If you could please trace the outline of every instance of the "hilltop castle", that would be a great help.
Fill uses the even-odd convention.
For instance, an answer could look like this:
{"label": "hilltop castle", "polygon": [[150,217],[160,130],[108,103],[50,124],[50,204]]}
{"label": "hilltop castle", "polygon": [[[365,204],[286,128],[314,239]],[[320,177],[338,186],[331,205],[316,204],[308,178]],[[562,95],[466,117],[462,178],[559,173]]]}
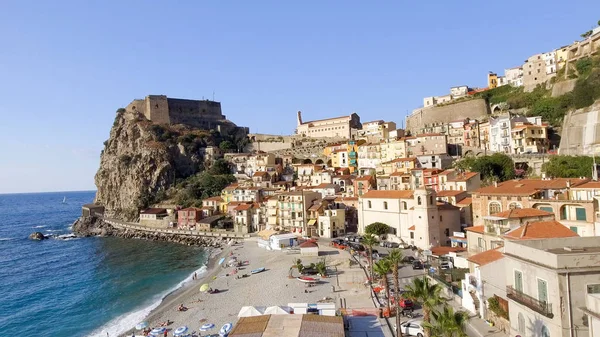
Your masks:
{"label": "hilltop castle", "polygon": [[131,112],[140,112],[149,120],[157,124],[167,124],[171,125],[180,124],[207,130],[215,130],[222,133],[240,129],[248,133],[248,128],[242,127],[238,127],[232,122],[226,119],[226,116],[222,114],[221,103],[208,100],[194,100],[173,98],[169,98],[164,95],[149,95],[142,99],[134,99],[125,109]]}

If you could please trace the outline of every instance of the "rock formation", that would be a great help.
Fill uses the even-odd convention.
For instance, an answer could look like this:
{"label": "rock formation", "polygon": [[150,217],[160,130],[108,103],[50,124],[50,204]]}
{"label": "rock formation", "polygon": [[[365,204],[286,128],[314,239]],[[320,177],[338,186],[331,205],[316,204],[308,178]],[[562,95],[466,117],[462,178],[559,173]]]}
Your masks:
{"label": "rock formation", "polygon": [[40,232],[35,232],[29,235],[29,239],[34,240],[43,240],[48,238],[42,233]]}
{"label": "rock formation", "polygon": [[[206,142],[211,140],[208,131],[190,130],[184,127],[156,125],[146,119],[143,114],[135,112],[128,112],[123,109],[118,110],[110,135],[101,154],[100,167],[95,177],[95,181],[97,188],[95,203],[105,206],[105,214],[110,217],[114,217],[130,220],[136,219],[139,210],[158,200],[157,193],[162,193],[172,186],[176,178],[185,178],[195,173],[201,169],[203,163],[199,148],[206,146]],[[203,133],[201,138],[199,132]]]}

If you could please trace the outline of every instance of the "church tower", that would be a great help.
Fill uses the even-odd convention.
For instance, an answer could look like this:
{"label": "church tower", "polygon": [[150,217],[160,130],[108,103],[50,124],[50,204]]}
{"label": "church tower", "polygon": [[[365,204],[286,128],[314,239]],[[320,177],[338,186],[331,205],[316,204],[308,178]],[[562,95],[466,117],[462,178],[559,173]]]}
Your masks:
{"label": "church tower", "polygon": [[298,111],[297,114],[297,126],[298,126],[302,125],[302,120],[301,111]]}
{"label": "church tower", "polygon": [[437,205],[436,194],[435,190],[422,188],[418,188],[414,190],[414,202],[413,221],[415,229],[414,230],[414,241],[416,246],[423,249],[428,249],[440,245],[440,232],[439,213]]}

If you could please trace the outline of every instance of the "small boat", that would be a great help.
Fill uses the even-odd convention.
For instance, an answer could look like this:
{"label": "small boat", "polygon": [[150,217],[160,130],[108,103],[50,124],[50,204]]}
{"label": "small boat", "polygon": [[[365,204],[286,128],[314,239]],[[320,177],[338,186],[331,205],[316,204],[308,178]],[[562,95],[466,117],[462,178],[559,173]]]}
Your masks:
{"label": "small boat", "polygon": [[228,335],[232,328],[232,323],[227,323],[223,325],[219,332],[219,336],[224,337],[225,337]]}
{"label": "small boat", "polygon": [[265,267],[262,267],[257,269],[251,270],[251,274],[256,274],[262,272],[266,270]]}
{"label": "small boat", "polygon": [[63,199],[62,203],[64,203],[62,204],[66,203],[66,195]]}
{"label": "small boat", "polygon": [[297,277],[297,280],[301,282],[308,283],[314,283],[318,282],[318,279],[313,278],[304,276],[300,276],[302,277]]}
{"label": "small boat", "polygon": [[220,259],[218,263],[220,266],[225,260],[224,256],[223,258]]}

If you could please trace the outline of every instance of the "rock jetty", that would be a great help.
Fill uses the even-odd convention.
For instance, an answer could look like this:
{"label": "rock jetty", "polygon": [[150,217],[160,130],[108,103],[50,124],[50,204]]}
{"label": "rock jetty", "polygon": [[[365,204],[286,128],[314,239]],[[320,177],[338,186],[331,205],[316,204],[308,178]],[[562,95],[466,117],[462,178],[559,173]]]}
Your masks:
{"label": "rock jetty", "polygon": [[153,241],[161,241],[172,242],[192,246],[215,247],[220,247],[223,242],[223,238],[204,237],[198,236],[144,231],[132,229],[124,229],[116,228],[103,220],[95,217],[80,217],[74,222],[72,227],[73,233],[80,237],[91,237],[95,236],[104,237],[118,237],[130,239],[139,239]]}
{"label": "rock jetty", "polygon": [[40,232],[33,232],[33,233],[29,235],[29,239],[34,240],[43,240],[48,238],[42,233]]}

